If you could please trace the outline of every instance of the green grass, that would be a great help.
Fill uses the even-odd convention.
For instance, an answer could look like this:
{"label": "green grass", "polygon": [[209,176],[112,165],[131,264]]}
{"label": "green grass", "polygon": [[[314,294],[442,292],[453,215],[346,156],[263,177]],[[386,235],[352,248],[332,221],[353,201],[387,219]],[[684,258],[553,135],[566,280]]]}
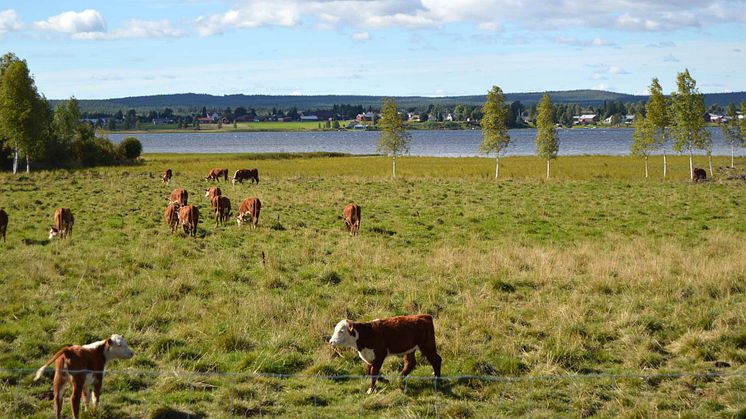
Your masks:
{"label": "green grass", "polygon": [[[390,179],[390,158],[317,155],[149,155],[143,165],[74,171],[38,172],[22,176],[0,175],[0,205],[11,215],[7,243],[0,243],[0,368],[37,368],[63,345],[94,341],[115,332],[124,334],[137,354],[132,360],[113,363],[107,376],[99,417],[163,417],[180,412],[211,417],[274,415],[293,417],[365,416],[445,417],[526,416],[734,416],[746,408],[744,376],[640,379],[635,377],[570,379],[578,374],[657,374],[675,372],[746,373],[746,220],[744,183],[720,177],[699,185],[687,182],[687,159],[671,158],[670,179],[641,177],[641,161],[625,157],[573,157],[553,161],[553,179],[543,180],[544,162],[527,156],[501,159],[502,180],[493,180],[493,159],[399,158],[398,179]],[[402,362],[391,356],[383,370],[392,379],[375,394],[366,397],[367,380],[255,378],[250,373],[317,375],[362,374],[361,362],[353,350],[333,351],[325,342],[339,318],[362,320],[415,312],[434,314],[444,375],[496,375],[515,381],[451,380],[435,391],[431,382],[415,379],[405,383],[393,378]],[[260,185],[221,186],[236,208],[241,199],[254,194],[264,202],[259,228],[217,227],[208,219],[204,177],[210,167],[259,167]],[[34,384],[31,370],[22,375],[0,371],[0,411],[25,417],[48,417],[51,411],[49,376]],[[197,240],[169,233],[162,216],[166,198],[175,187],[185,187],[203,215]],[[77,220],[70,240],[46,241],[54,206],[70,206]],[[352,200],[362,205],[361,235],[352,239],[343,230],[341,208]],[[420,355],[415,377],[427,378],[433,370]],[[175,170],[172,185],[162,185],[158,176],[166,166]],[[725,166],[729,159],[717,158],[715,166]],[[565,377],[557,380],[536,379],[547,375]]]}

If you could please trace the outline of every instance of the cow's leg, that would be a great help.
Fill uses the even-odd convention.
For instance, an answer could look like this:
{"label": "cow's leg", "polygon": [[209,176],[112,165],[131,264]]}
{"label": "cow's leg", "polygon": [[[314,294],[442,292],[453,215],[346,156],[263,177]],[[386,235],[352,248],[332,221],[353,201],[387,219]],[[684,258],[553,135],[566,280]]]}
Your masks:
{"label": "cow's leg", "polygon": [[375,389],[376,384],[383,362],[384,357],[377,357],[373,362],[373,363],[370,367],[369,374],[371,377],[371,384],[366,394],[372,394]]}
{"label": "cow's leg", "polygon": [[416,353],[412,352],[410,353],[405,355],[403,359],[404,359],[404,362],[403,367],[401,372],[401,376],[405,376],[407,375],[415,368],[416,364],[416,359],[415,354]]}
{"label": "cow's leg", "polygon": [[435,377],[439,378],[441,374],[441,367],[442,359],[436,352],[435,348],[422,348],[421,351],[424,356],[428,359],[433,368]]}
{"label": "cow's leg", "polygon": [[103,374],[94,381],[93,386],[92,397],[90,400],[94,410],[97,408],[100,398],[101,391],[103,378]]}
{"label": "cow's leg", "polygon": [[66,386],[68,378],[66,373],[57,370],[54,377],[53,384],[54,409],[55,413],[55,418],[60,419],[64,397],[64,393]]}
{"label": "cow's leg", "polygon": [[79,419],[80,415],[80,407],[81,399],[84,388],[85,379],[85,375],[78,374],[74,376],[73,381],[73,389],[71,397],[72,408],[73,410],[73,415],[75,419]]}

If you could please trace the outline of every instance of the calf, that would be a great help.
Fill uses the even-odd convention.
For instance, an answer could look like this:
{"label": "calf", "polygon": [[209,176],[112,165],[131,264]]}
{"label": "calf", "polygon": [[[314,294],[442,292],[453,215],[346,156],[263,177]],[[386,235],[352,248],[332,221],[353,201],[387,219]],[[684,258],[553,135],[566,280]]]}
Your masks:
{"label": "calf", "polygon": [[361,209],[359,205],[353,203],[349,203],[343,210],[343,216],[347,232],[348,230],[353,237],[358,233],[360,225],[361,217]]}
{"label": "calf", "polygon": [[223,196],[214,196],[211,202],[215,217],[216,226],[223,223],[227,222],[230,216],[231,209],[231,205],[230,201],[227,197]]}
{"label": "calf", "polygon": [[428,360],[433,368],[436,379],[440,377],[442,360],[436,350],[435,336],[432,315],[414,315],[400,316],[360,323],[349,320],[341,320],[336,326],[329,342],[333,347],[344,346],[356,349],[360,357],[365,363],[366,373],[371,376],[371,384],[368,390],[368,395],[374,391],[376,382],[385,358],[390,354],[400,355],[404,357],[404,362],[401,375],[406,376],[414,369],[416,362],[414,351],[418,349]]}
{"label": "calf", "polygon": [[166,208],[164,216],[166,222],[170,228],[172,233],[175,232],[178,226],[178,217],[180,205],[177,203],[170,203]]}
{"label": "calf", "polygon": [[169,198],[168,204],[177,203],[181,206],[186,206],[188,201],[188,192],[182,188],[178,188],[173,190]]}
{"label": "calf", "polygon": [[37,371],[33,381],[37,381],[43,374],[46,367],[55,361],[55,372],[53,386],[55,418],[60,419],[65,388],[69,381],[72,385],[72,393],[71,400],[74,418],[78,419],[81,397],[84,396],[84,402],[86,409],[90,401],[96,407],[100,399],[103,377],[106,363],[113,359],[129,359],[134,355],[123,336],[114,334],[107,339],[84,345],[69,346],[61,349]]}
{"label": "calf", "polygon": [[696,182],[705,181],[707,177],[707,174],[705,170],[701,168],[694,168],[693,171],[693,181]]}
{"label": "calf", "polygon": [[197,229],[199,218],[199,212],[198,208],[191,205],[187,205],[179,209],[179,223],[182,227],[187,236],[191,235],[192,237],[196,237]]}
{"label": "calf", "polygon": [[162,180],[164,184],[168,184],[172,178],[172,170],[169,168],[165,170],[162,175]]}
{"label": "calf", "polygon": [[0,208],[0,234],[4,242],[6,239],[6,234],[8,222],[8,214],[3,210],[5,209]]}
{"label": "calf", "polygon": [[224,179],[227,183],[228,169],[224,168],[213,168],[208,172],[208,176],[204,179],[209,180],[214,180],[219,181],[219,177],[224,177]]}
{"label": "calf", "polygon": [[211,187],[205,191],[205,197],[212,201],[213,197],[222,195],[221,189],[218,187]]}
{"label": "calf", "polygon": [[74,221],[74,217],[69,208],[56,208],[54,215],[54,223],[49,232],[49,240],[58,235],[62,240],[72,233]]}
{"label": "calf", "polygon": [[239,226],[244,222],[249,221],[253,229],[257,226],[261,208],[261,202],[258,198],[254,197],[250,197],[243,200],[240,205],[239,209],[239,213],[237,217],[237,223]]}
{"label": "calf", "polygon": [[258,169],[254,168],[255,169],[240,169],[236,171],[232,180],[232,184],[241,183],[245,180],[251,180],[252,183],[256,182],[258,185],[259,181]]}

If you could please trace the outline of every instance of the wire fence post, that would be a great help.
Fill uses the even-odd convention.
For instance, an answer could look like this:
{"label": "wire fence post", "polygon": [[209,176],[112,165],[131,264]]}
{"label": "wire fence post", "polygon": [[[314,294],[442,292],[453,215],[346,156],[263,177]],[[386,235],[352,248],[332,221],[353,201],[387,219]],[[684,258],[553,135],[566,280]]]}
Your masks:
{"label": "wire fence post", "polygon": [[22,372],[19,372],[19,376],[17,378],[16,382],[16,386],[14,398],[14,411],[15,409],[14,416],[16,417],[20,417],[20,400],[19,402],[20,394],[20,385],[22,374]]}

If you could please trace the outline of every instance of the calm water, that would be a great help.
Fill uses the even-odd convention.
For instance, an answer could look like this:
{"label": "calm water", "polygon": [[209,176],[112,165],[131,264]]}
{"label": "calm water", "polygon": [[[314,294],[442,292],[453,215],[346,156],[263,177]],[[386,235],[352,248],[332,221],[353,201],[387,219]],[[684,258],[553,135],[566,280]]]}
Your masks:
{"label": "calm water", "polygon": [[[306,152],[323,151],[356,154],[375,154],[379,133],[364,131],[342,131],[338,132],[266,132],[210,133],[193,132],[170,134],[135,134],[143,145],[144,153],[232,153],[255,152]],[[561,141],[559,155],[628,155],[632,140],[632,128],[557,130]],[[411,131],[410,155],[451,157],[478,156],[478,148],[481,141],[481,130],[465,131]],[[510,130],[511,143],[505,155],[533,155],[536,131],[532,129]],[[730,155],[730,147],[724,144],[720,129],[710,127],[713,143],[713,155]],[[122,134],[111,134],[110,139],[117,142],[130,135]],[[742,148],[736,152],[743,153]]]}

